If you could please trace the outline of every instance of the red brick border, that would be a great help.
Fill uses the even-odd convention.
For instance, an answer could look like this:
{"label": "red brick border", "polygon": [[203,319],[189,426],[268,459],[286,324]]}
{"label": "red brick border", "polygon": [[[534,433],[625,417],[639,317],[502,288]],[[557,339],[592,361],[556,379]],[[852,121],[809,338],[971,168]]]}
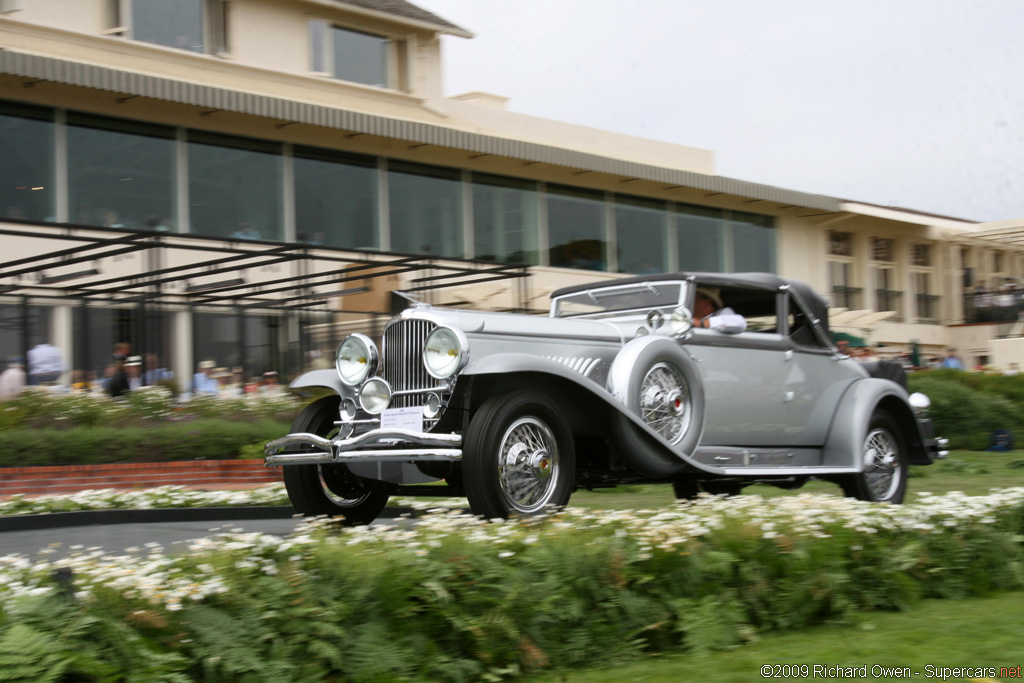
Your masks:
{"label": "red brick border", "polygon": [[0,497],[17,494],[32,495],[75,493],[87,489],[127,489],[148,488],[164,485],[182,485],[192,488],[248,488],[282,481],[281,469],[265,467],[262,460],[198,460],[172,462],[0,468]]}

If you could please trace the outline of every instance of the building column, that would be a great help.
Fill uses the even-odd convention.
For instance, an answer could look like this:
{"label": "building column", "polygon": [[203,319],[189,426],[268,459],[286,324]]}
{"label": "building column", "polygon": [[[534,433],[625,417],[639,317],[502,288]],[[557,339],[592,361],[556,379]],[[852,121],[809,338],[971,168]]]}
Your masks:
{"label": "building column", "polygon": [[174,376],[177,380],[180,391],[184,392],[191,391],[191,383],[195,365],[193,343],[193,324],[191,311],[187,309],[169,312],[171,330],[170,335],[172,348],[168,356]]}
{"label": "building column", "polygon": [[51,326],[51,338],[50,343],[61,351],[67,371],[61,378],[61,384],[70,384],[72,375],[74,358],[73,319],[73,308],[69,306],[59,306],[52,309]]}

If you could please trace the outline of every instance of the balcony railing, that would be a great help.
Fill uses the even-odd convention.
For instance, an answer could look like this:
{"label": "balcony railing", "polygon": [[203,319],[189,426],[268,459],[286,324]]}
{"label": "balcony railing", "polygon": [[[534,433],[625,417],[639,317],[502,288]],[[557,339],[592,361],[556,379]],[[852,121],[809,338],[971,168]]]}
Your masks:
{"label": "balcony railing", "polygon": [[1014,322],[1020,320],[1024,311],[1024,288],[1008,288],[996,290],[978,290],[965,293],[964,298],[964,315],[965,321],[971,323],[986,322],[997,323]]}

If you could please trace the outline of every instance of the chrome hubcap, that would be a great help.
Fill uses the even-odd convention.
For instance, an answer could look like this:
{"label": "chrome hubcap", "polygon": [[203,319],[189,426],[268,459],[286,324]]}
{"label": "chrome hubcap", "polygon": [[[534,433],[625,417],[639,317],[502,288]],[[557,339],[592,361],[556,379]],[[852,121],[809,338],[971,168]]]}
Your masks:
{"label": "chrome hubcap", "polygon": [[691,399],[686,381],[678,369],[666,363],[657,363],[646,373],[640,388],[640,405],[642,418],[646,424],[654,429],[672,444],[678,443],[686,433],[689,426],[691,411]]}
{"label": "chrome hubcap", "polygon": [[559,466],[557,446],[553,433],[545,423],[535,417],[526,417],[516,420],[505,432],[501,441],[498,465],[498,476],[502,492],[509,505],[515,510],[525,513],[535,512],[549,503],[554,494],[558,481]]}
{"label": "chrome hubcap", "polygon": [[884,429],[878,428],[871,431],[866,438],[864,444],[864,476],[872,497],[876,500],[886,500],[895,492],[901,482],[902,471],[899,466],[899,457],[897,443],[890,433]]}

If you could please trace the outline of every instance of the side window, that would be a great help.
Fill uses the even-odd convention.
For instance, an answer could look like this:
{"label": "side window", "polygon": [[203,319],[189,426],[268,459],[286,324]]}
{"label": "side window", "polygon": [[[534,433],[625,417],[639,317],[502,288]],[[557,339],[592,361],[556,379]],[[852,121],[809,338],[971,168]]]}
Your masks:
{"label": "side window", "polygon": [[789,338],[798,346],[806,348],[826,348],[820,341],[815,333],[809,320],[792,295],[787,300],[788,323],[787,327]]}
{"label": "side window", "polygon": [[746,333],[779,334],[779,318],[777,310],[778,296],[772,291],[735,288],[722,288],[720,293],[724,306],[743,316],[747,322]]}

